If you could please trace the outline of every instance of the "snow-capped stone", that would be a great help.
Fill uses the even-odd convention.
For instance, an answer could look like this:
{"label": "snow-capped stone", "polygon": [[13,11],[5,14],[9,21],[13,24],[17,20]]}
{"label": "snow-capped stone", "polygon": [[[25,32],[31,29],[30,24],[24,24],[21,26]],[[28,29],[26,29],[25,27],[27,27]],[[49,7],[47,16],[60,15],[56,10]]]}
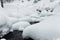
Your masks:
{"label": "snow-capped stone", "polygon": [[3,38],[1,39],[0,40],[5,40],[7,39]]}
{"label": "snow-capped stone", "polygon": [[45,5],[43,9],[47,10],[51,10],[56,8],[56,7],[60,5],[60,1],[58,0],[53,1],[55,2],[49,2]]}
{"label": "snow-capped stone", "polygon": [[21,21],[19,22],[18,22],[12,25],[11,31],[16,30],[23,30],[27,27],[31,25],[30,24],[29,22]]}
{"label": "snow-capped stone", "polygon": [[0,37],[2,37],[8,33],[10,32],[10,28],[5,25],[1,28],[0,27],[0,31],[2,31],[0,35]]}
{"label": "snow-capped stone", "polygon": [[40,17],[50,16],[54,14],[53,13],[49,11],[43,10],[40,15]]}
{"label": "snow-capped stone", "polygon": [[57,15],[53,16],[52,16],[41,22],[34,25],[29,26],[23,30],[23,38],[28,38],[29,37],[35,40],[47,40],[45,39],[50,40],[51,40],[55,39],[60,38],[60,16],[55,16]]}
{"label": "snow-capped stone", "polygon": [[5,14],[3,13],[5,12],[1,12],[0,15],[0,30],[1,32],[0,37],[1,37],[10,32],[10,29],[13,23],[17,22],[17,19],[12,17],[10,17]]}
{"label": "snow-capped stone", "polygon": [[40,21],[41,20],[40,17],[39,17],[36,15],[30,15],[32,16],[28,16],[20,18],[19,17],[19,21],[25,21],[30,23],[31,22]]}

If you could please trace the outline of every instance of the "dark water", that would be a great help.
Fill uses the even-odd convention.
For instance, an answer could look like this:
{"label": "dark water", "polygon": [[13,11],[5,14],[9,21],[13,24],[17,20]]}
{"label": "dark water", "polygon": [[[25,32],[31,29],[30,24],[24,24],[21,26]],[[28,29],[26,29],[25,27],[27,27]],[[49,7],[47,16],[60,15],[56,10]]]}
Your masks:
{"label": "dark water", "polygon": [[4,36],[2,37],[8,40],[34,40],[30,38],[26,39],[23,39],[22,36],[22,32],[24,31],[20,31],[16,30],[12,32],[11,32]]}

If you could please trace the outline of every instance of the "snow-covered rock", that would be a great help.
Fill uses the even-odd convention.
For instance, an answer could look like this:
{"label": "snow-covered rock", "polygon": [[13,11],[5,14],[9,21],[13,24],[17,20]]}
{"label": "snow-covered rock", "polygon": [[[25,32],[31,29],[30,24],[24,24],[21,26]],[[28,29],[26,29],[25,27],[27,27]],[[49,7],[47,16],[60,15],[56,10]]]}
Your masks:
{"label": "snow-covered rock", "polygon": [[25,21],[31,23],[29,22],[34,22],[42,20],[40,19],[41,18],[36,15],[31,15],[29,16],[24,17],[20,18],[19,17],[19,21]]}
{"label": "snow-covered rock", "polygon": [[12,25],[13,24],[18,21],[18,19],[13,17],[10,17],[5,14],[3,14],[5,13],[0,11],[0,33],[1,31],[0,36],[1,37],[10,32],[10,29]]}
{"label": "snow-covered rock", "polygon": [[29,22],[21,21],[19,22],[18,22],[12,25],[11,31],[15,30],[19,30],[19,31],[23,30],[27,27],[31,25],[30,24]]}
{"label": "snow-covered rock", "polygon": [[58,6],[60,5],[60,1],[58,0],[53,1],[55,2],[50,2],[46,3],[44,7],[43,8],[43,9],[48,10],[53,10]]}
{"label": "snow-covered rock", "polygon": [[41,13],[40,15],[39,13],[40,17],[41,17],[49,16],[50,14],[50,16],[54,14],[53,13],[49,11],[48,12],[45,10],[44,9]]}
{"label": "snow-covered rock", "polygon": [[60,38],[60,16],[55,15],[53,16],[52,16],[41,22],[33,25],[29,26],[23,30],[23,38],[29,38],[29,37],[35,40],[51,40]]}
{"label": "snow-covered rock", "polygon": [[2,37],[8,33],[10,32],[10,28],[5,25],[1,28],[0,27],[1,34],[0,32],[0,37]]}
{"label": "snow-covered rock", "polygon": [[0,33],[1,31],[0,36],[1,37],[5,35],[9,29],[9,27],[7,23],[8,19],[6,15],[5,15],[3,11],[0,10]]}
{"label": "snow-covered rock", "polygon": [[7,40],[3,38],[1,39],[0,40]]}
{"label": "snow-covered rock", "polygon": [[[2,18],[3,20],[0,20],[2,23],[0,24],[0,31],[3,31],[0,33],[0,37],[3,37],[5,35],[10,32],[12,25],[20,20],[19,20],[17,18],[14,18],[14,17],[8,17],[8,16],[6,16],[7,17],[7,19],[5,18],[5,19]],[[6,21],[5,20],[6,19]],[[1,19],[1,18],[0,19]],[[4,21],[3,21],[4,20]]]}
{"label": "snow-covered rock", "polygon": [[42,0],[40,1],[34,5],[33,6],[38,9],[42,11],[45,10],[52,10],[56,8],[58,5],[59,7],[60,1],[59,0],[55,0],[52,2],[49,1],[51,0]]}

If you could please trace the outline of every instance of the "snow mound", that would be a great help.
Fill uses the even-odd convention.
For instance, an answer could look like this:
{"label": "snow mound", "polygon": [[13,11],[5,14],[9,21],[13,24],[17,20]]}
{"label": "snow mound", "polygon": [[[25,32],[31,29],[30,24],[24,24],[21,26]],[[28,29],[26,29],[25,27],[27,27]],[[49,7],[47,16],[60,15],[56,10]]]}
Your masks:
{"label": "snow mound", "polygon": [[29,26],[23,30],[23,38],[28,38],[29,37],[35,40],[47,40],[45,39],[50,40],[51,40],[55,39],[60,38],[60,16],[55,16],[57,15],[53,16],[52,16],[41,22],[34,25]]}

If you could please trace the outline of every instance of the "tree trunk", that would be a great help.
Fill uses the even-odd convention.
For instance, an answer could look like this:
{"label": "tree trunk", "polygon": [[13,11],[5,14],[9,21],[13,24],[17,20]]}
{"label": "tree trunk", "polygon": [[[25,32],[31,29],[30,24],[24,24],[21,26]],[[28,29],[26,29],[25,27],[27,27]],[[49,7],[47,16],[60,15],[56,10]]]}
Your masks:
{"label": "tree trunk", "polygon": [[1,7],[4,8],[3,4],[3,0],[1,0]]}

